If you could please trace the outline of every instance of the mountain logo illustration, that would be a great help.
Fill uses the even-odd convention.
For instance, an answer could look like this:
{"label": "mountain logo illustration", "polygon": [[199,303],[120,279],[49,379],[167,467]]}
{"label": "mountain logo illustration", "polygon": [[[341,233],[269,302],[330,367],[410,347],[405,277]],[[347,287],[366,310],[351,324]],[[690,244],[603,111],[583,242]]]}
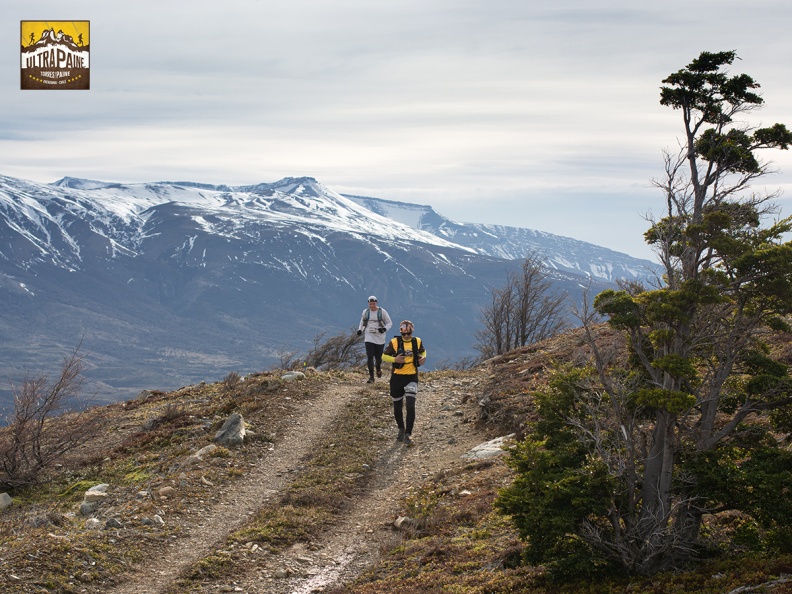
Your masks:
{"label": "mountain logo illustration", "polygon": [[86,90],[90,89],[90,21],[21,21],[21,90],[40,89],[54,90],[75,89]]}

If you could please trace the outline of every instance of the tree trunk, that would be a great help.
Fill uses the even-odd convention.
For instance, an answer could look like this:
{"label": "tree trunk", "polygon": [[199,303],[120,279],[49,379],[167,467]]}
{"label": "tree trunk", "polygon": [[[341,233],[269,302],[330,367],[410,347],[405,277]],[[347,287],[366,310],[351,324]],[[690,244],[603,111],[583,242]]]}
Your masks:
{"label": "tree trunk", "polygon": [[658,533],[664,531],[669,521],[671,509],[671,484],[674,461],[674,448],[675,414],[660,410],[656,416],[656,423],[653,433],[653,441],[645,467],[643,479],[643,495],[641,512],[639,522],[641,537],[647,542],[654,540]]}
{"label": "tree trunk", "polygon": [[681,506],[674,520],[672,530],[672,536],[674,544],[674,554],[673,562],[678,563],[687,561],[692,553],[698,540],[700,533],[703,515],[702,510],[696,505],[694,500],[690,499]]}

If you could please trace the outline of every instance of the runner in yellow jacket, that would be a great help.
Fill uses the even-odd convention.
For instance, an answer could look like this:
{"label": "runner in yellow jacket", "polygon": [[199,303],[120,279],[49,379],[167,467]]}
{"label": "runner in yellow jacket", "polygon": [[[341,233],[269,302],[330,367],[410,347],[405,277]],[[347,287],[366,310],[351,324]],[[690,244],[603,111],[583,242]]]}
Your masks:
{"label": "runner in yellow jacket", "polygon": [[[397,440],[407,444],[411,444],[411,435],[415,420],[415,407],[418,390],[418,367],[426,362],[426,351],[420,338],[413,336],[414,325],[410,320],[405,320],[400,323],[400,336],[390,339],[383,352],[382,359],[393,364],[392,374],[390,380],[390,394],[392,399],[394,416],[398,429]],[[404,418],[403,403],[406,404],[406,424]]]}

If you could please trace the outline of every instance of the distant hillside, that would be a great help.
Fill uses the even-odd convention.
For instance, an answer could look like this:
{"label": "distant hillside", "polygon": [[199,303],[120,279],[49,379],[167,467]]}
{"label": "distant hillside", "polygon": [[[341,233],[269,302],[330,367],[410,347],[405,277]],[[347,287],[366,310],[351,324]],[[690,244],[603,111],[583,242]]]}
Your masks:
{"label": "distant hillside", "polygon": [[[129,398],[143,389],[173,389],[203,380],[214,381],[233,371],[243,372],[272,368],[288,352],[306,353],[317,334],[335,335],[356,326],[367,296],[374,293],[395,320],[411,318],[430,351],[430,366],[471,356],[480,308],[488,302],[491,288],[501,286],[524,254],[538,250],[547,255],[548,270],[557,288],[579,302],[586,287],[593,296],[623,273],[637,279],[645,262],[566,238],[512,228],[488,228],[453,223],[423,207],[373,199],[351,199],[334,192],[312,178],[287,178],[274,183],[237,187],[180,182],[125,184],[68,178],[49,185],[0,176],[0,296],[4,305],[0,320],[0,356],[8,363],[7,377],[18,383],[25,374],[56,370],[63,355],[80,343],[88,354],[90,391],[106,402]],[[398,220],[410,211],[421,214],[409,226]],[[0,404],[11,397],[5,385],[1,385]]]}

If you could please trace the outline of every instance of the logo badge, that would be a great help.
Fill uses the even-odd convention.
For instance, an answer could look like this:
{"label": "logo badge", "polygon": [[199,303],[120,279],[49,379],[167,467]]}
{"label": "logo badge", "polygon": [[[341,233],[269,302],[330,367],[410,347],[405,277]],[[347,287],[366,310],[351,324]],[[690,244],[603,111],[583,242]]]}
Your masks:
{"label": "logo badge", "polygon": [[53,90],[76,89],[86,90],[90,88],[90,21],[21,21],[21,89],[44,89]]}

